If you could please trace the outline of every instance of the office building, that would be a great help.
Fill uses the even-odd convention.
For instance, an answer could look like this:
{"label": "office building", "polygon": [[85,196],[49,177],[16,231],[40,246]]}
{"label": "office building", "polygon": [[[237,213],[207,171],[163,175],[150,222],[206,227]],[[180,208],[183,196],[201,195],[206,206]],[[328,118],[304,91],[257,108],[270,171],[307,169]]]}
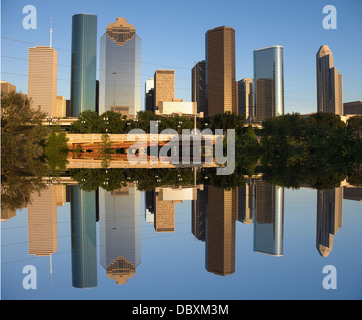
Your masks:
{"label": "office building", "polygon": [[322,257],[328,257],[333,248],[334,236],[342,226],[343,197],[343,187],[338,187],[333,189],[327,190],[317,190],[317,215],[316,246],[318,251]]}
{"label": "office building", "polygon": [[343,114],[344,116],[353,115],[362,115],[362,101],[353,101],[355,102],[351,102],[343,103]]}
{"label": "office building", "polygon": [[56,107],[56,112],[54,116],[60,118],[66,117],[66,101],[64,96],[57,96],[56,99],[57,104]]}
{"label": "office building", "polygon": [[334,62],[332,53],[330,49],[327,45],[322,45],[318,51],[316,57],[317,81],[317,112],[329,112],[334,114],[343,115],[343,105],[342,82],[342,75],[339,74],[337,69],[334,66]]}
{"label": "office building", "polygon": [[89,288],[97,286],[97,245],[96,222],[96,191],[87,192],[81,189],[77,184],[72,187],[71,216],[71,250],[72,272],[72,286],[78,288]]}
{"label": "office building", "polygon": [[256,207],[254,219],[254,239],[253,248],[254,252],[265,254],[278,257],[283,255],[283,240],[284,218],[284,188],[268,184],[261,180],[256,180],[255,185]]}
{"label": "office building", "polygon": [[145,81],[145,110],[148,111],[154,112],[154,105],[155,107],[154,100],[154,80],[155,79],[151,78]]}
{"label": "office building", "polygon": [[97,16],[89,14],[77,14],[73,16],[72,23],[72,41],[71,78],[71,109],[74,117],[78,117],[79,114],[87,110],[96,111],[96,79],[97,57]]}
{"label": "office building", "polygon": [[124,18],[118,17],[114,23],[108,24],[105,34],[100,38],[100,72],[99,113],[101,114],[109,110],[125,115],[130,118],[134,118],[140,110],[141,88],[141,39],[136,33],[135,27]]}
{"label": "office building", "polygon": [[192,116],[194,113],[195,108],[195,104],[194,102],[174,101],[159,101],[158,106],[158,110],[155,111],[156,114],[165,115],[172,115],[176,114],[182,116]]}
{"label": "office building", "polygon": [[237,103],[235,79],[235,29],[223,26],[207,31],[206,36],[206,86],[207,108],[208,115],[212,115],[227,112],[233,113],[237,114]]}
{"label": "office building", "polygon": [[232,274],[235,272],[235,227],[237,207],[238,207],[237,200],[238,197],[236,189],[230,190],[225,190],[209,186],[207,190],[208,209],[207,210],[205,247],[206,251],[206,269],[207,271],[215,274],[224,276]]}
{"label": "office building", "polygon": [[253,79],[249,78],[245,78],[239,81],[238,82],[238,114],[244,116],[247,122],[252,122],[254,118],[254,92]]}
{"label": "office building", "polygon": [[173,70],[156,70],[154,76],[154,104],[155,108],[153,109],[157,110],[160,101],[173,101],[175,98],[175,71]]}
{"label": "office building", "polygon": [[4,93],[9,93],[13,91],[16,92],[16,86],[6,81],[1,81],[1,92]]}
{"label": "office building", "polygon": [[28,65],[28,89],[27,95],[32,101],[31,105],[34,110],[43,112],[47,115],[51,116],[55,116],[57,112],[57,51],[53,48],[49,46],[37,46],[29,48]]}
{"label": "office building", "polygon": [[100,225],[100,259],[101,265],[105,268],[107,276],[111,279],[115,280],[117,284],[124,284],[136,274],[136,268],[141,264],[141,216],[140,211],[141,193],[133,183],[129,183],[128,185],[110,192],[103,189],[99,189]]}
{"label": "office building", "polygon": [[205,60],[203,60],[199,62],[192,68],[192,89],[192,96],[191,94],[192,102],[197,102],[197,113],[201,113],[202,111],[205,115],[207,113],[206,106],[206,64]]}
{"label": "office building", "polygon": [[283,46],[272,46],[262,49],[254,50],[254,92],[255,114],[256,122],[261,122],[268,118],[284,114],[284,81],[283,58]]}

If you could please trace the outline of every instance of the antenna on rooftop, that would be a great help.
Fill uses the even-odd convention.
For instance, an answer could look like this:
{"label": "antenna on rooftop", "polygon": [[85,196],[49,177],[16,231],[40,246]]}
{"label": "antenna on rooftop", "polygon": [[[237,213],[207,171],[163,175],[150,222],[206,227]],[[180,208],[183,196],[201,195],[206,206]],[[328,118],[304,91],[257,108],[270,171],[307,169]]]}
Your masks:
{"label": "antenna on rooftop", "polygon": [[53,34],[52,26],[52,18],[51,16],[51,20],[50,35],[50,47],[52,47],[52,32]]}

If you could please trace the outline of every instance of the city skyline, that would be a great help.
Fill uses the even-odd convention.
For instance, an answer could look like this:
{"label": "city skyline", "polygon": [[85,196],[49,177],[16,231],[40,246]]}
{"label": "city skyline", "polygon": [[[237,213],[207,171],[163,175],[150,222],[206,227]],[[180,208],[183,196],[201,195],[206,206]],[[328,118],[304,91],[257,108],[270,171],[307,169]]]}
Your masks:
{"label": "city skyline", "polygon": [[[320,1],[313,2],[311,6],[290,7],[284,0],[276,5],[272,12],[280,19],[278,8],[282,5],[286,11],[290,10],[290,14],[272,25],[267,32],[262,33],[260,28],[269,26],[271,19],[267,19],[246,36],[234,13],[228,8],[228,16],[220,14],[227,9],[222,8],[219,15],[214,3],[208,9],[209,15],[203,17],[197,27],[191,21],[185,32],[191,40],[176,51],[176,40],[169,37],[171,32],[175,33],[187,5],[180,7],[181,15],[172,23],[167,23],[168,29],[158,33],[153,38],[148,27],[152,20],[158,27],[161,22],[155,22],[151,19],[152,11],[146,20],[144,11],[137,15],[134,11],[134,5],[130,5],[114,14],[114,8],[109,12],[92,1],[85,6],[81,3],[71,4],[58,12],[51,6],[41,1],[34,4],[38,9],[38,30],[23,30],[21,23],[23,16],[20,11],[27,4],[20,1],[16,4],[3,4],[3,10],[9,10],[9,17],[4,17],[4,23],[15,27],[3,30],[3,79],[17,86],[18,90],[26,92],[26,80],[22,74],[26,74],[27,62],[21,52],[32,44],[44,45],[49,42],[50,17],[53,17],[53,46],[58,50],[58,94],[69,99],[69,82],[70,78],[69,69],[70,26],[69,22],[73,14],[84,11],[84,7],[99,17],[97,42],[109,21],[113,21],[119,16],[123,16],[137,26],[137,33],[142,39],[143,44],[141,64],[141,75],[140,92],[143,92],[145,80],[151,78],[156,69],[175,69],[175,95],[185,101],[191,101],[191,70],[195,62],[203,60],[204,50],[204,35],[207,30],[223,25],[234,27],[236,35],[236,81],[248,77],[252,78],[252,53],[256,48],[281,44],[285,49],[285,113],[295,112],[306,113],[316,112],[315,52],[323,44],[328,44],[334,55],[334,59],[340,72],[344,77],[344,102],[361,100],[358,93],[362,81],[357,77],[359,68],[357,57],[361,43],[348,41],[348,35],[362,24],[357,18],[357,10],[362,7],[356,0],[351,6],[346,6],[341,2],[335,3],[338,13],[338,30],[324,30],[322,24],[324,16],[322,12],[324,4]],[[257,4],[250,4],[247,8],[251,14],[248,19],[255,18]],[[342,46],[352,47],[350,59],[347,59]],[[299,26],[295,21],[297,17],[308,19],[308,25],[301,22]],[[246,9],[245,5],[232,2],[231,8]],[[259,1],[266,9],[270,4]],[[18,26],[14,26],[17,15],[19,19]],[[308,40],[300,36],[308,33]],[[13,41],[15,40],[29,42],[29,44]],[[142,94],[141,103],[143,109],[144,101]],[[166,22],[170,21],[168,16]]]}

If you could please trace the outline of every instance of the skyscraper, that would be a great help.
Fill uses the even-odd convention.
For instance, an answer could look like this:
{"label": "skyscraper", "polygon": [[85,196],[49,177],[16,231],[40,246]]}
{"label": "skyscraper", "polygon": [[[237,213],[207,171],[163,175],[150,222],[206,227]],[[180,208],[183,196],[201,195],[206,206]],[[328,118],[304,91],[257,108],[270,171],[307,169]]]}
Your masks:
{"label": "skyscraper", "polygon": [[272,46],[267,48],[259,49],[254,51],[254,80],[255,110],[256,122],[260,122],[270,117],[273,117],[284,114],[284,82],[283,59],[283,46]]}
{"label": "skyscraper", "polygon": [[100,105],[99,114],[109,110],[128,116],[132,118],[140,111],[141,87],[141,39],[136,33],[135,27],[127,22],[126,18],[117,18],[115,22],[108,25],[105,34],[101,37],[100,44]]}
{"label": "skyscraper", "polygon": [[73,110],[73,116],[78,117],[80,113],[87,110],[96,111],[96,74],[97,36],[97,16],[89,14],[77,14],[73,16],[72,25],[72,47],[71,70],[71,110]]}
{"label": "skyscraper", "polygon": [[226,112],[237,113],[235,74],[235,30],[229,27],[222,26],[206,31],[206,85],[207,107],[208,115],[212,115]]}
{"label": "skyscraper", "polygon": [[119,284],[125,284],[127,280],[135,275],[136,269],[141,264],[141,220],[140,211],[141,193],[133,183],[129,183],[128,185],[116,190],[110,192],[103,189],[99,189],[100,217],[100,263],[106,270],[108,277],[115,280]]}
{"label": "skyscraper", "polygon": [[240,115],[244,115],[246,120],[250,121],[254,119],[254,92],[253,79],[249,78],[245,78],[239,81],[238,82],[238,114]]}
{"label": "skyscraper", "polygon": [[283,240],[284,218],[284,188],[268,184],[261,180],[257,180],[255,189],[256,201],[256,210],[254,220],[254,233],[253,250],[256,252],[276,256],[283,256]]}
{"label": "skyscraper", "polygon": [[206,106],[206,64],[205,60],[202,60],[197,63],[192,70],[192,97],[191,97],[193,102],[197,102],[197,113],[203,112],[205,114],[207,113]]}
{"label": "skyscraper", "polygon": [[173,70],[156,70],[154,76],[154,86],[155,94],[154,98],[155,108],[158,107],[158,103],[161,101],[173,101],[175,97],[175,71]]}
{"label": "skyscraper", "polygon": [[80,288],[88,288],[97,286],[97,248],[96,225],[96,191],[87,192],[81,189],[78,185],[74,185],[72,189],[71,214],[71,240],[72,280],[73,287]]}
{"label": "skyscraper", "polygon": [[342,83],[342,75],[339,74],[337,69],[334,66],[333,56],[331,50],[326,44],[320,47],[317,53],[316,59],[317,77],[317,108],[318,112],[330,112],[336,114],[343,115]]}
{"label": "skyscraper", "polygon": [[205,250],[206,248],[206,270],[215,274],[224,276],[232,274],[235,272],[235,236],[237,204],[237,189],[225,190],[209,186],[207,189],[208,208],[207,213]]}
{"label": "skyscraper", "polygon": [[326,190],[317,190],[317,202],[316,245],[317,249],[321,256],[326,257],[329,255],[333,248],[333,244],[334,236],[342,226],[343,200],[343,187],[337,187],[337,188]]}
{"label": "skyscraper", "polygon": [[51,116],[56,116],[57,96],[57,51],[49,46],[36,46],[33,48],[29,48],[28,65],[28,97],[32,99],[32,109],[43,112]]}
{"label": "skyscraper", "polygon": [[155,79],[151,78],[145,81],[145,110],[154,112],[154,80]]}

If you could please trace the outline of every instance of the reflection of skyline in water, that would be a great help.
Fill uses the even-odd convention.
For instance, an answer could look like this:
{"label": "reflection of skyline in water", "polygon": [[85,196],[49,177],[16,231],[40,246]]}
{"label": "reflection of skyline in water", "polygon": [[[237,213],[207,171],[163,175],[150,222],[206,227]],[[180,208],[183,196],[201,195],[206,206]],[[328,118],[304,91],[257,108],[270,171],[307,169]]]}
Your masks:
{"label": "reflection of skyline in water", "polygon": [[[52,256],[57,250],[57,233],[56,206],[63,206],[66,201],[71,203],[71,237],[72,285],[78,288],[97,287],[97,242],[99,242],[100,262],[107,276],[118,284],[126,284],[127,280],[136,276],[137,268],[141,263],[141,191],[137,190],[137,184],[130,183],[126,186],[113,191],[107,191],[101,188],[97,191],[87,192],[80,189],[78,185],[67,186],[60,184],[49,185],[38,194],[33,194],[33,201],[28,207],[28,254],[38,256]],[[224,276],[235,273],[235,251],[236,223],[240,222],[246,225],[253,225],[253,252],[276,256],[283,256],[284,210],[284,189],[267,183],[259,178],[247,179],[244,186],[228,190],[206,185],[197,185],[195,191],[192,186],[182,188],[162,187],[145,193],[145,213],[144,218],[147,225],[152,224],[155,233],[175,232],[175,205],[184,201],[190,201],[191,224],[190,231],[198,240],[205,243],[205,269],[209,272]],[[329,255],[333,247],[333,237],[342,226],[342,198],[362,201],[362,189],[348,185],[328,190],[317,191],[316,234],[317,251],[324,257]],[[97,212],[99,212],[99,236],[96,230]],[[2,221],[15,215],[2,216]],[[50,259],[50,273],[52,267]]]}

